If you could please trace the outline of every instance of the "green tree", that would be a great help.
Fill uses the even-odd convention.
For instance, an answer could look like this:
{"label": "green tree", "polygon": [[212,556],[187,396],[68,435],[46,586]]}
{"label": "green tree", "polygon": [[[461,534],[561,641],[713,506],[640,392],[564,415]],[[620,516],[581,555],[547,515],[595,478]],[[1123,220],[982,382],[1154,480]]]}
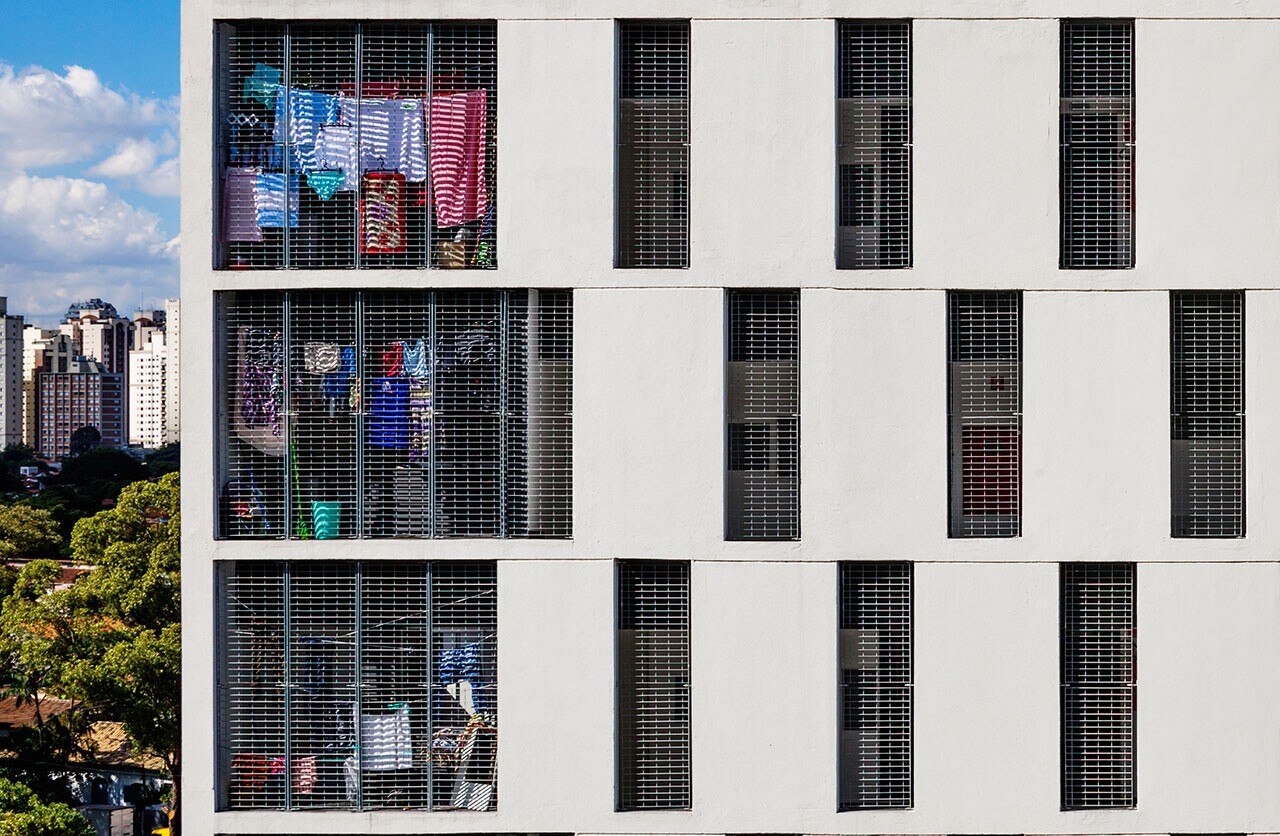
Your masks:
{"label": "green tree", "polygon": [[0,836],[95,836],[95,831],[86,819],[77,812],[64,804],[43,802],[32,790],[15,782],[0,777]]}
{"label": "green tree", "polygon": [[180,754],[180,484],[177,472],[153,482],[137,482],[123,489],[115,507],[77,522],[72,539],[72,554],[76,560],[96,567],[71,586],[71,607],[78,617],[93,616],[98,621],[82,646],[87,650],[63,669],[62,693],[90,706],[94,716],[121,722],[135,749],[160,758],[173,782],[175,803],[180,794],[181,759]]}
{"label": "green tree", "polygon": [[62,544],[57,521],[49,510],[22,505],[0,506],[0,563],[19,559],[33,559],[58,557]]}
{"label": "green tree", "polygon": [[73,431],[69,440],[69,456],[74,457],[82,455],[100,446],[102,441],[101,431],[95,426],[90,425],[81,427]]}

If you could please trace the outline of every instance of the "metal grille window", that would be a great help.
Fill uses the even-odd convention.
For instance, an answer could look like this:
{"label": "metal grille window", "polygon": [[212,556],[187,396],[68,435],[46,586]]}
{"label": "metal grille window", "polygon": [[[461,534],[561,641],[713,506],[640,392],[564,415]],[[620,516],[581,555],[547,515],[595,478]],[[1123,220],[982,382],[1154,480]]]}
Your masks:
{"label": "metal grille window", "polygon": [[217,53],[218,267],[240,269],[291,268],[492,267],[496,265],[496,25],[491,22],[407,22],[339,23],[226,22],[219,25]]}
{"label": "metal grille window", "polygon": [[731,540],[799,538],[799,292],[792,290],[762,291],[728,291],[727,441],[726,508],[726,538]]}
{"label": "metal grille window", "polygon": [[1171,294],[1171,436],[1172,536],[1177,537],[1240,537],[1244,535],[1244,294],[1240,291],[1176,291]]}
{"label": "metal grille window", "polygon": [[1061,160],[1061,266],[1065,268],[1132,268],[1134,264],[1134,81],[1133,60],[1134,26],[1133,20],[1070,20],[1061,22],[1061,107],[1060,128]]}
{"label": "metal grille window", "polygon": [[908,563],[844,563],[840,565],[840,697],[842,718],[839,753],[839,804],[840,810],[910,808],[913,802],[912,759],[913,721],[913,666],[912,565]]}
{"label": "metal grille window", "polygon": [[219,534],[221,538],[474,537],[569,537],[572,519],[572,295],[566,290],[419,291],[313,291],[224,293],[219,296],[220,355],[228,359],[220,381],[219,478]]}
{"label": "metal grille window", "polygon": [[219,565],[218,704],[219,801],[221,809],[393,809],[490,810],[496,806],[497,672],[496,572],[494,563],[240,562]]}
{"label": "metal grille window", "polygon": [[619,564],[618,631],[617,640],[619,809],[686,809],[691,806],[690,645],[689,563],[685,562],[626,561]]}
{"label": "metal grille window", "polygon": [[1015,291],[989,292],[952,291],[948,295],[949,320],[950,530],[951,537],[1017,537],[1021,531],[1021,294]]}
{"label": "metal grille window", "polygon": [[689,69],[690,25],[688,21],[621,21],[617,30],[620,55],[617,142],[617,266],[624,268],[683,268],[689,265]]}
{"label": "metal grille window", "polygon": [[1062,807],[1066,810],[1093,808],[1124,808],[1136,806],[1136,565],[1121,563],[1077,563],[1061,565],[1062,791]]}
{"label": "metal grille window", "polygon": [[837,268],[905,268],[911,266],[911,168],[912,144],[911,21],[847,21],[838,23],[838,120],[839,212],[837,236]]}

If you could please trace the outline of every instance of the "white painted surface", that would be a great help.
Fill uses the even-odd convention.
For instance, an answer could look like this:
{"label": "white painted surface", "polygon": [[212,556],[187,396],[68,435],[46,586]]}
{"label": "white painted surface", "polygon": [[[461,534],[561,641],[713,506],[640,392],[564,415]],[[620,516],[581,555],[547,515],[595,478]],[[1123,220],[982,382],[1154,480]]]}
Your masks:
{"label": "white painted surface", "polygon": [[[1141,833],[1280,830],[1280,529],[1271,513],[1280,465],[1280,400],[1270,383],[1280,343],[1280,243],[1280,108],[1264,90],[1280,72],[1280,8],[1277,0],[963,0],[868,0],[854,8],[834,0],[473,0],[463,6],[443,0],[185,0],[183,28],[183,313],[185,801],[187,834],[573,831],[603,833]],[[533,286],[575,287],[575,537],[572,541],[213,542],[213,290],[274,287]],[[417,271],[212,272],[212,19],[244,17],[499,17],[499,269],[446,275]],[[500,795],[494,814],[213,812],[212,561],[263,558],[499,559]],[[834,270],[834,17],[851,14],[915,17],[915,268],[896,272]],[[1137,22],[1138,269],[1064,272],[1057,268],[1057,16],[1064,14],[1151,17]],[[1058,810],[1057,561],[1130,560],[1139,564],[1139,809],[1066,814]],[[693,562],[693,811],[670,813],[613,813],[613,558],[682,558]],[[802,538],[798,543],[723,543],[723,286],[802,286]],[[836,813],[836,560],[916,560],[916,808],[910,812]],[[1172,541],[1168,535],[1168,288],[1246,286],[1248,538],[1232,541]],[[613,269],[614,17],[692,15],[692,268],[626,272]],[[946,287],[1024,287],[1024,537],[996,542],[946,538]]]}

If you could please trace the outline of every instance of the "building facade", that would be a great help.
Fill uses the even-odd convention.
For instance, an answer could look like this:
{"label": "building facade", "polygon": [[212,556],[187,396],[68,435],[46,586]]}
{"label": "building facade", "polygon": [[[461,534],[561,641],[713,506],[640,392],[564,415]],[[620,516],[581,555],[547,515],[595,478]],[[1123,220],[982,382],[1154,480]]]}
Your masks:
{"label": "building facade", "polygon": [[166,344],[166,331],[162,328],[147,328],[145,343],[136,347],[129,352],[128,414],[129,444],[154,449],[166,444],[166,406],[168,401],[166,390],[169,354]]}
{"label": "building facade", "polygon": [[167,444],[178,443],[180,439],[181,413],[180,404],[180,380],[181,374],[180,351],[180,302],[178,298],[165,299],[165,349],[164,408],[165,417],[163,443]]}
{"label": "building facade", "polygon": [[68,372],[71,361],[79,354],[71,338],[56,329],[44,329],[34,325],[27,325],[23,331],[23,438],[25,443],[35,449],[40,447],[39,418],[39,375],[44,372]]}
{"label": "building facade", "polygon": [[0,446],[22,443],[23,437],[23,384],[22,372],[23,344],[23,317],[7,314],[7,300],[0,296]]}
{"label": "building facade", "polygon": [[1280,198],[1280,102],[1241,93],[1280,73],[1280,3],[1120,1],[1086,7],[1056,0],[839,4],[816,0],[516,3],[185,0],[183,20],[184,369],[184,823],[187,834],[631,833],[1137,834],[1280,831],[1280,517],[1267,511],[1280,463],[1271,348],[1280,353],[1280,227],[1269,207]]}
{"label": "building facade", "polygon": [[125,444],[125,424],[127,409],[124,373],[108,372],[103,363],[83,357],[73,357],[64,372],[44,371],[38,374],[39,443],[36,448],[39,455],[50,458],[59,458],[70,454],[72,438],[77,430],[95,426],[101,435],[100,446],[121,447]]}

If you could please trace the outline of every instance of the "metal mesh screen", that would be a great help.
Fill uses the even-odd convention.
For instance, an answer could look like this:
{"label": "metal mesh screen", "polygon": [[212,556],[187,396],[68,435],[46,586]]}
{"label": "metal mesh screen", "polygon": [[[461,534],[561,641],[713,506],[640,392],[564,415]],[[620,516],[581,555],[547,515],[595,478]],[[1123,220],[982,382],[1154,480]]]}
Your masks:
{"label": "metal mesh screen", "polygon": [[221,377],[219,450],[220,538],[463,537],[569,537],[572,530],[572,294],[563,290],[504,291],[305,291],[221,294],[220,335],[228,367]]}
{"label": "metal mesh screen", "polygon": [[617,640],[619,809],[688,809],[691,804],[689,589],[689,566],[688,562],[627,561],[619,563],[618,633]]}
{"label": "metal mesh screen", "polygon": [[911,158],[912,154],[911,21],[870,21],[848,20],[838,23],[838,118],[839,210],[837,236],[837,268],[905,268],[911,266]]}
{"label": "metal mesh screen", "polygon": [[1176,291],[1171,294],[1171,333],[1172,535],[1176,537],[1237,537],[1244,536],[1244,294],[1240,291]]}
{"label": "metal mesh screen", "polygon": [[840,631],[841,705],[839,809],[911,808],[912,804],[912,697],[913,681],[912,648],[912,565],[908,563],[841,563],[840,568]]}
{"label": "metal mesh screen", "polygon": [[496,572],[494,563],[239,562],[220,565],[219,704],[220,797],[223,808],[448,809],[491,810],[496,804],[497,676]]}
{"label": "metal mesh screen", "polygon": [[1020,535],[1021,479],[1021,294],[1015,291],[987,292],[951,291],[948,295],[949,409],[950,439],[950,535],[954,537],[1003,537]]}
{"label": "metal mesh screen", "polygon": [[1061,565],[1062,785],[1062,809],[1136,807],[1136,569],[1134,564],[1078,563]]}
{"label": "metal mesh screen", "polygon": [[220,238],[216,266],[237,269],[381,267],[484,268],[496,265],[496,25],[491,22],[272,23],[238,22],[219,24],[217,81]]}
{"label": "metal mesh screen", "polygon": [[1134,92],[1133,63],[1134,25],[1133,20],[1071,20],[1061,22],[1061,267],[1066,268],[1130,268],[1134,266]]}
{"label": "metal mesh screen", "polygon": [[689,64],[690,25],[688,21],[620,21],[618,30],[619,60],[617,179],[617,266],[625,268],[684,268],[689,264]]}
{"label": "metal mesh screen", "polygon": [[728,313],[726,539],[797,539],[799,535],[799,291],[733,291],[727,294]]}

